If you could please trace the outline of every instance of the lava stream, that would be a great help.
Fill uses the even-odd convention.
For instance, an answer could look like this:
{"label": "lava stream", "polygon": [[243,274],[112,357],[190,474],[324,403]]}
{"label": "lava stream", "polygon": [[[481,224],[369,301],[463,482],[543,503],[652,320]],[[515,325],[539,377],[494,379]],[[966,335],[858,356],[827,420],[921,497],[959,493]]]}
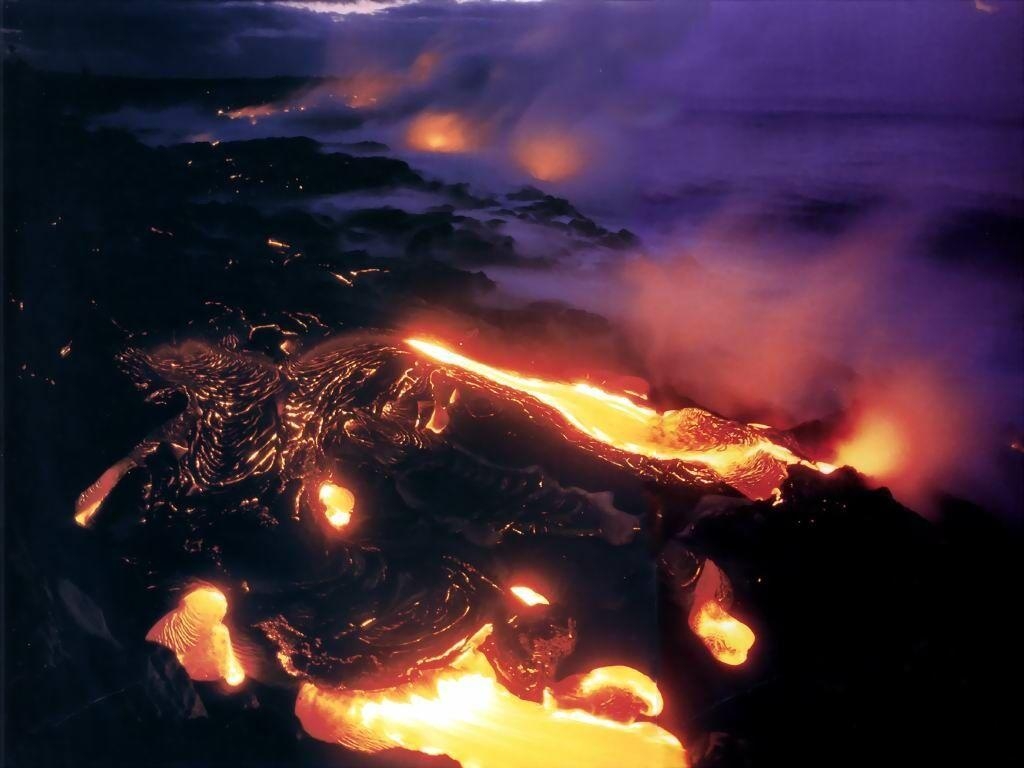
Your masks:
{"label": "lava stream", "polygon": [[525,394],[554,409],[573,427],[594,440],[622,451],[661,460],[673,460],[704,465],[750,498],[768,498],[785,475],[785,466],[794,463],[807,465],[824,472],[832,471],[833,467],[804,460],[784,446],[767,439],[760,428],[723,419],[699,408],[686,408],[662,412],[640,405],[625,396],[610,393],[584,382],[571,383],[547,380],[493,367],[462,355],[437,343],[411,337],[406,343],[419,352],[445,365],[464,370],[509,389]]}

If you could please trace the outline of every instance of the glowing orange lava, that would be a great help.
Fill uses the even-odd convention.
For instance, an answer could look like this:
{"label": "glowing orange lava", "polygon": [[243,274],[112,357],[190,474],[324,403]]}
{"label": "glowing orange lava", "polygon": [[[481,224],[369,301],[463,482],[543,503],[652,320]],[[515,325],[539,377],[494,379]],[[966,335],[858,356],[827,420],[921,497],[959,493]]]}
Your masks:
{"label": "glowing orange lava", "polygon": [[406,136],[407,143],[411,148],[422,151],[448,153],[457,153],[474,149],[477,143],[475,132],[466,120],[456,113],[448,112],[425,112],[413,119],[409,125]]}
{"label": "glowing orange lava", "polygon": [[702,641],[717,661],[730,666],[742,665],[747,659],[748,653],[756,639],[754,632],[745,624],[729,614],[726,604],[731,601],[724,576],[715,563],[708,559],[698,580],[688,621],[690,628]]}
{"label": "glowing orange lava", "polygon": [[511,587],[509,591],[524,604],[531,607],[539,605],[550,605],[548,598],[527,586],[517,585]]}
{"label": "glowing orange lava", "polygon": [[584,166],[584,156],[579,143],[567,136],[553,133],[529,137],[517,143],[514,148],[513,153],[516,162],[533,177],[541,181],[556,182],[575,176]]}
{"label": "glowing orange lava", "polygon": [[173,651],[191,679],[200,681],[225,680],[229,686],[238,686],[245,680],[245,673],[235,654],[228,629],[223,622],[227,612],[228,604],[225,595],[214,587],[205,586],[193,589],[182,598],[177,608],[163,616],[147,633],[146,640],[160,644]]}
{"label": "glowing orange lava", "polygon": [[[465,651],[447,668],[430,671],[414,682],[382,690],[321,689],[309,682],[301,686],[295,712],[305,730],[315,738],[370,753],[398,747],[431,755],[446,755],[467,768],[684,768],[689,764],[680,741],[653,722],[619,720],[584,709],[590,699],[582,698],[576,708],[563,708],[549,690],[541,703],[520,699],[499,683],[487,658],[477,648],[492,629],[488,624],[470,641]],[[645,697],[644,714],[653,715],[661,712],[661,698],[653,681],[633,669],[610,667],[589,683],[593,699],[605,698],[612,689],[633,697],[639,692]]]}
{"label": "glowing orange lava", "polygon": [[318,494],[319,499],[324,507],[324,514],[329,524],[336,529],[341,529],[347,526],[351,521],[356,499],[354,494],[346,488],[330,482],[324,482],[320,487]]}
{"label": "glowing orange lava", "polygon": [[[466,357],[439,344],[412,337],[405,342],[419,352],[443,364],[464,370],[507,388],[527,395],[556,410],[572,427],[593,439],[622,451],[662,460],[677,460],[706,466],[746,495],[756,498],[767,498],[784,474],[785,465],[797,463],[828,471],[831,467],[817,465],[796,455],[789,449],[766,438],[761,429],[724,420],[698,408],[685,408],[661,413],[621,395],[613,394],[584,382],[571,383],[541,379],[493,367]],[[768,472],[764,466],[766,460],[771,466]]]}

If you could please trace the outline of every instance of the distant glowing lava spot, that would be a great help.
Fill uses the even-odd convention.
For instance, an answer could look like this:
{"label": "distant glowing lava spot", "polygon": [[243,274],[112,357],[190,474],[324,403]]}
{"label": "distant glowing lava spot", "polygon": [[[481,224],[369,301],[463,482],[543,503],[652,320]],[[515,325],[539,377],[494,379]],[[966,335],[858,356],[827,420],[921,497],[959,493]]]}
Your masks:
{"label": "distant glowing lava spot", "polygon": [[160,619],[146,635],[146,640],[160,644],[173,651],[191,679],[200,681],[225,680],[229,686],[238,686],[245,680],[245,673],[235,653],[227,626],[223,623],[228,607],[227,599],[221,591],[213,587],[204,586],[192,590],[183,597],[176,608]]}
{"label": "distant glowing lava spot", "polygon": [[[472,643],[448,668],[430,671],[414,682],[380,690],[322,689],[309,682],[301,687],[295,711],[304,729],[314,738],[370,753],[398,747],[431,755],[446,755],[466,768],[562,768],[570,766],[593,768],[685,768],[688,763],[682,744],[671,734],[652,722],[622,721],[587,710],[588,700],[579,701],[579,708],[563,708],[553,695],[546,695],[543,704],[518,698],[499,683],[488,660]],[[631,675],[623,676],[624,683],[610,680],[596,687],[595,699],[608,695],[609,687],[628,686],[630,695],[638,689],[653,699],[653,681],[640,682]]]}
{"label": "distant glowing lava spot", "polygon": [[350,523],[355,505],[355,495],[345,487],[329,482],[323,482],[319,488],[318,497],[323,506],[325,517],[330,525],[336,529],[342,529]]}
{"label": "distant glowing lava spot", "polygon": [[585,160],[583,152],[578,142],[569,136],[558,134],[542,134],[521,140],[512,148],[515,162],[534,178],[542,181],[557,182],[575,176],[582,170]]}
{"label": "distant glowing lava spot", "polygon": [[531,607],[539,605],[550,605],[548,598],[527,586],[517,585],[511,587],[509,591],[520,601],[526,605]]}
{"label": "distant glowing lava spot", "polygon": [[709,558],[698,580],[688,623],[691,629],[702,641],[717,661],[730,666],[739,666],[747,660],[748,654],[756,639],[754,632],[745,624],[731,615],[726,608],[731,601],[731,593],[723,573]]}
{"label": "distant glowing lava spot", "polygon": [[257,123],[259,119],[272,116],[279,111],[279,107],[273,104],[262,104],[249,106],[221,113],[233,120],[240,119],[247,119],[253,124]]}
{"label": "distant glowing lava spot", "polygon": [[406,136],[407,143],[411,148],[421,151],[445,153],[459,153],[474,149],[477,143],[474,131],[467,121],[458,114],[449,112],[428,112],[419,115],[410,122]]}

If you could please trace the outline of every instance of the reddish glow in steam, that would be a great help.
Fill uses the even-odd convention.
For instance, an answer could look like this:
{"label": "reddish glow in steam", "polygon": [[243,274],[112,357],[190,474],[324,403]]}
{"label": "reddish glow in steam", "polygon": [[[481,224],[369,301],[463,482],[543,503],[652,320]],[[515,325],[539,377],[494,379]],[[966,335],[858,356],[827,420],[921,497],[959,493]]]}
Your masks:
{"label": "reddish glow in steam", "polygon": [[839,429],[823,445],[817,457],[835,464],[848,464],[888,487],[902,501],[926,513],[937,491],[986,494],[989,477],[999,482],[988,458],[1007,442],[996,418],[1007,407],[988,397],[989,391],[1006,402],[1009,386],[986,371],[993,349],[1006,341],[989,328],[1007,328],[1007,319],[1019,306],[1019,297],[977,272],[952,273],[906,255],[912,246],[903,230],[868,229],[799,260],[772,242],[750,242],[742,232],[743,221],[730,218],[707,229],[691,252],[672,259],[632,261],[609,293],[619,305],[633,345],[645,360],[645,372],[655,386],[670,388],[723,415],[766,422],[783,428],[840,414]]}
{"label": "reddish glow in steam", "polygon": [[474,150],[478,144],[477,130],[463,117],[453,112],[424,112],[416,117],[410,122],[406,135],[406,141],[411,148],[419,151],[445,153],[459,153]]}
{"label": "reddish glow in steam", "polygon": [[514,147],[513,154],[516,162],[534,178],[541,181],[556,182],[570,178],[578,174],[583,168],[585,161],[583,150],[578,140],[565,133],[549,132],[529,136],[517,142]]}

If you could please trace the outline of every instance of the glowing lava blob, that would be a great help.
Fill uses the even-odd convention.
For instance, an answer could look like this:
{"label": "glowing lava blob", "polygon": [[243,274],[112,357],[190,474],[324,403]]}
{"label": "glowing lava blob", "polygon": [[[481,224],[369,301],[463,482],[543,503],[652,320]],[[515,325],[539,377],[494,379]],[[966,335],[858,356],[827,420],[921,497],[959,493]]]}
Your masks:
{"label": "glowing lava blob", "polygon": [[526,605],[531,607],[539,605],[550,605],[548,598],[527,586],[517,585],[511,587],[509,591],[521,602]]}
{"label": "glowing lava blob", "polygon": [[700,638],[716,660],[726,665],[737,666],[746,662],[749,651],[756,639],[755,633],[745,624],[731,615],[727,609],[731,599],[731,593],[724,575],[715,563],[707,559],[696,586],[693,604],[688,619],[691,630]]}
{"label": "glowing lava blob", "polygon": [[[499,683],[487,658],[473,645],[491,629],[487,625],[450,667],[429,671],[416,681],[387,689],[370,691],[320,688],[310,682],[301,686],[295,712],[307,733],[322,741],[339,743],[351,749],[371,753],[397,747],[432,755],[446,755],[466,768],[685,768],[688,764],[683,746],[673,735],[652,722],[622,721],[581,708],[563,708],[549,691],[541,703],[520,699]],[[659,713],[661,701],[653,681],[634,670],[625,678],[630,696],[639,688],[654,706],[644,706],[644,713]],[[614,676],[588,683],[596,700],[608,697],[608,687],[617,685]]]}
{"label": "glowing lava blob", "polygon": [[355,504],[355,495],[345,487],[329,482],[323,482],[319,488],[318,497],[324,508],[325,518],[332,527],[339,530],[350,524]]}
{"label": "glowing lava blob", "polygon": [[223,622],[228,608],[227,599],[221,591],[213,587],[206,586],[193,589],[182,598],[177,607],[159,620],[146,635],[146,640],[160,644],[172,650],[192,680],[202,681],[225,680],[229,686],[238,686],[245,680],[245,673],[235,654],[228,628]]}

